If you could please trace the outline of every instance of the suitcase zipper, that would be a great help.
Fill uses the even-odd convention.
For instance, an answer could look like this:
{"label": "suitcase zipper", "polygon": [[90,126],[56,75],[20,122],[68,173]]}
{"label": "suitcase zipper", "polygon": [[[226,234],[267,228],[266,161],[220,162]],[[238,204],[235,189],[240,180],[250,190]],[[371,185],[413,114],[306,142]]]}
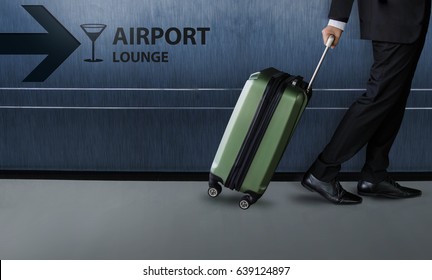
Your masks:
{"label": "suitcase zipper", "polygon": [[226,181],[225,186],[231,189],[235,189],[239,191],[250,167],[261,142],[284,91],[289,83],[293,82],[298,77],[291,76],[287,74],[283,74],[272,79],[269,83],[261,100],[251,125],[248,131],[247,135],[229,175]]}

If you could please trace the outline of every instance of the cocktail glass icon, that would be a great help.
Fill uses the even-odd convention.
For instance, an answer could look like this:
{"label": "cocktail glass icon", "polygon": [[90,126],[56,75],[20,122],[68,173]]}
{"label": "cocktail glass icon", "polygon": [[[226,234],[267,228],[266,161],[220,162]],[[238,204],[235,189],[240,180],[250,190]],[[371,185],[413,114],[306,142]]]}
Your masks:
{"label": "cocktail glass icon", "polygon": [[92,58],[86,59],[83,61],[90,62],[100,62],[104,60],[95,58],[95,42],[102,33],[107,26],[108,25],[102,24],[82,24],[81,27],[90,39],[92,42]]}

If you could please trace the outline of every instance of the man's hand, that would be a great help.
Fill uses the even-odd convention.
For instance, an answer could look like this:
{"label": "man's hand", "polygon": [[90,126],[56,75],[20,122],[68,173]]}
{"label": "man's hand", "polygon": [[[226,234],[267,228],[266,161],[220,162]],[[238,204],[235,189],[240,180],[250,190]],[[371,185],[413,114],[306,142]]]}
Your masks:
{"label": "man's hand", "polygon": [[332,26],[330,25],[329,25],[323,29],[322,32],[322,34],[324,43],[325,45],[327,41],[331,34],[335,36],[335,39],[333,43],[332,48],[335,48],[337,45],[342,34],[343,30],[340,29]]}

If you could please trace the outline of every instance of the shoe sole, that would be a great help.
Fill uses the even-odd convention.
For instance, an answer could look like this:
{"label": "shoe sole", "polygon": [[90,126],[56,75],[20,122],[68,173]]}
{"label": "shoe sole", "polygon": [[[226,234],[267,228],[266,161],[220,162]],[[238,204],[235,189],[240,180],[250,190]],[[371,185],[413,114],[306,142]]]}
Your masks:
{"label": "shoe sole", "polygon": [[363,192],[357,191],[358,194],[363,196],[376,197],[381,197],[393,199],[398,199],[411,198],[421,196],[421,194],[416,195],[408,196],[403,197],[397,196],[386,194],[369,193],[365,193]]}

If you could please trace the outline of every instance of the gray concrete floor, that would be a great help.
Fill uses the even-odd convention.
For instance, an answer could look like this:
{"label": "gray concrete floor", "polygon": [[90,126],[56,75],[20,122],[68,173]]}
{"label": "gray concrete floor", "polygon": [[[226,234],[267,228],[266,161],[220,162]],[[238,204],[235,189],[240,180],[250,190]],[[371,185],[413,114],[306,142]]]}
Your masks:
{"label": "gray concrete floor", "polygon": [[[213,259],[400,259],[432,259],[432,190],[430,182],[401,182],[408,186],[417,187],[423,191],[423,196],[419,198],[400,200],[365,198],[362,204],[353,206],[339,206],[328,203],[316,194],[306,190],[297,182],[273,182],[261,200],[246,211],[240,209],[237,203],[242,194],[226,189],[215,200],[207,196],[207,182],[139,182],[93,181],[19,180],[0,180],[0,259]],[[350,191],[355,191],[355,182],[348,182],[343,185]]]}

